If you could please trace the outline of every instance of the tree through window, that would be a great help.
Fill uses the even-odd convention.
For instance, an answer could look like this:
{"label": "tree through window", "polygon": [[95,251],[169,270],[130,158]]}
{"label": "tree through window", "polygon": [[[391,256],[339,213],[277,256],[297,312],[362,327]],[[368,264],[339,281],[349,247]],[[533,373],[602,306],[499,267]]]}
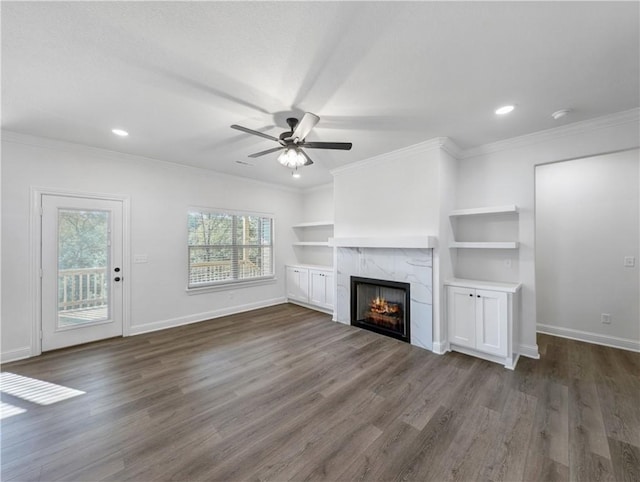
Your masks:
{"label": "tree through window", "polygon": [[188,215],[189,275],[188,287],[193,288],[273,277],[273,218],[264,215],[242,214],[224,212],[191,210]]}

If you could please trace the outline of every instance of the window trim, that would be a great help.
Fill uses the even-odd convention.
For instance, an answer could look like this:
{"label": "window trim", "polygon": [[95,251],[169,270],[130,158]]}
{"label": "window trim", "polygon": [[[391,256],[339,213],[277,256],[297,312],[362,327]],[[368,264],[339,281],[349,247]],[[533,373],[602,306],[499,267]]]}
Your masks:
{"label": "window trim", "polygon": [[[275,283],[277,280],[275,271],[276,263],[275,247],[276,243],[275,228],[276,221],[273,213],[258,212],[196,206],[191,206],[187,208],[186,224],[186,281],[187,283],[185,291],[189,294],[193,294],[258,285]],[[215,214],[221,214],[233,216],[250,216],[268,218],[271,222],[271,268],[272,274],[264,276],[241,279],[237,279],[216,281],[196,286],[190,286],[189,281],[191,272],[190,265],[190,248],[193,246],[189,244],[189,214],[193,212]],[[253,247],[262,247],[268,245],[236,245],[234,246]]]}

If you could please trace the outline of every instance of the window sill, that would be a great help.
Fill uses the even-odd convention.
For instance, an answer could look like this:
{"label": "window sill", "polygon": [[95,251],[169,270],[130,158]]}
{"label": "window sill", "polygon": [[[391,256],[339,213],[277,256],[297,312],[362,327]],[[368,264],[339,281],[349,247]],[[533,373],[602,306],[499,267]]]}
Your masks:
{"label": "window sill", "polygon": [[274,284],[278,281],[276,277],[272,277],[268,278],[264,278],[255,280],[239,281],[229,282],[221,284],[211,285],[193,288],[186,288],[185,292],[189,295],[196,295],[205,293],[230,290],[270,284]]}

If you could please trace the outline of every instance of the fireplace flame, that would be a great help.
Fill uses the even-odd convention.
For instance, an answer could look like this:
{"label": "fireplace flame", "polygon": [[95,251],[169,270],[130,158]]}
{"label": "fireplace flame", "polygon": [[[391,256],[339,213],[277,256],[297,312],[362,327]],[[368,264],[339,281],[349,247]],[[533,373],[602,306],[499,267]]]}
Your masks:
{"label": "fireplace flame", "polygon": [[371,301],[370,308],[372,312],[382,314],[397,314],[400,308],[397,303],[393,303],[389,304],[384,298],[378,296]]}

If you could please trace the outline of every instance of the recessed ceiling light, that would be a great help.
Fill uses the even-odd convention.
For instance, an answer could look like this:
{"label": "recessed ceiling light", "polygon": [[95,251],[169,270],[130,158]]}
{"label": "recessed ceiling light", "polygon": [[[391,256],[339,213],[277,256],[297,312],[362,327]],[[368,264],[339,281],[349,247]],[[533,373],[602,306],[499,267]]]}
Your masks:
{"label": "recessed ceiling light", "polygon": [[514,105],[505,105],[495,110],[495,114],[500,115],[504,115],[509,113],[513,111],[515,107]]}
{"label": "recessed ceiling light", "polygon": [[551,117],[555,120],[561,119],[561,118],[566,116],[570,111],[569,109],[561,109],[563,110],[559,110],[551,114]]}
{"label": "recessed ceiling light", "polygon": [[113,130],[112,128],[112,133],[119,136],[124,137],[128,136],[129,135],[127,131],[121,129],[115,128]]}
{"label": "recessed ceiling light", "polygon": [[292,177],[297,179],[298,178],[302,177],[301,176],[299,172],[294,171],[293,173],[292,171]]}

